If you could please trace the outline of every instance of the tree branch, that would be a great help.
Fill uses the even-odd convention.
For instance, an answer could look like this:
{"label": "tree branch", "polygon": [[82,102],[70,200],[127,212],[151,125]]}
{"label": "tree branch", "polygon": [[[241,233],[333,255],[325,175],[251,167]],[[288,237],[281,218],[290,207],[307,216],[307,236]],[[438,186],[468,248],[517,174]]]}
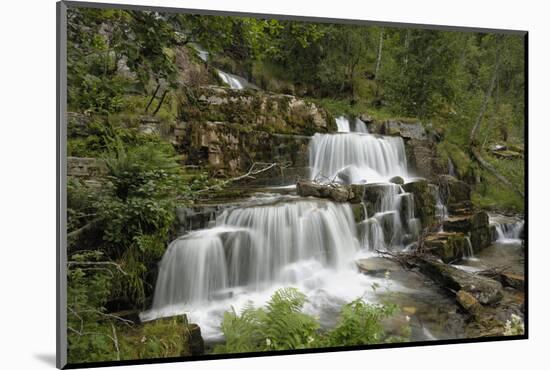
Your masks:
{"label": "tree branch", "polygon": [[228,179],[219,184],[201,189],[194,193],[200,193],[205,192],[217,187],[222,187],[227,185],[233,182],[239,181],[245,179],[255,179],[255,176],[262,173],[267,171],[275,167],[286,168],[290,165],[286,163],[282,163],[273,162],[275,163],[254,162],[246,173],[242,175]]}

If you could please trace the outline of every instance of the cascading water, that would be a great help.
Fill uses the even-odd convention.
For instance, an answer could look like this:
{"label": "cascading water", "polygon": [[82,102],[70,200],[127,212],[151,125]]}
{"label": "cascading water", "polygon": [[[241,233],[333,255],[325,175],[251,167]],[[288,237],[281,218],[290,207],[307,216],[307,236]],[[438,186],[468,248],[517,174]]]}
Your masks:
{"label": "cascading water", "polygon": [[524,226],[524,220],[520,220],[515,222],[509,223],[495,223],[495,227],[497,235],[496,241],[499,243],[518,243],[521,239],[521,234],[523,230]]}
{"label": "cascading water", "polygon": [[357,119],[355,123],[355,132],[350,132],[350,121],[343,116],[336,118],[339,134],[315,134],[310,143],[310,179],[323,182],[328,181],[334,181],[347,184],[358,183],[374,184],[382,194],[375,202],[372,215],[359,224],[359,230],[362,246],[367,251],[390,248],[403,247],[418,236],[420,229],[420,221],[414,217],[414,198],[412,194],[405,192],[401,186],[387,182],[391,177],[398,176],[409,179],[404,143],[401,137],[393,137],[368,134],[365,123]]}
{"label": "cascading water", "polygon": [[465,239],[466,248],[464,250],[464,257],[468,258],[469,259],[474,259],[474,252],[472,244],[469,236],[466,236]]}
{"label": "cascading water", "polygon": [[452,158],[448,158],[448,175],[455,177],[456,177],[456,174],[455,167],[451,159]]}
{"label": "cascading water", "polygon": [[240,79],[236,76],[222,71],[221,70],[217,70],[218,75],[219,75],[223,82],[229,85],[231,89],[241,90],[244,88],[243,84]]}
{"label": "cascading water", "polygon": [[368,133],[368,130],[366,124],[358,118],[356,118],[352,125],[349,119],[343,116],[338,116],[335,120],[337,126],[338,132],[349,133],[349,132]]}
{"label": "cascading water", "polygon": [[191,232],[173,241],[169,246],[160,264],[152,308],[139,316],[145,321],[167,316],[186,313],[191,321],[198,323],[205,338],[214,339],[221,335],[219,326],[225,312],[232,307],[237,311],[251,303],[263,305],[277,288],[292,285],[306,293],[310,301],[305,308],[308,312],[321,315],[325,312],[334,312],[344,303],[361,296],[375,295],[371,288],[372,282],[383,278],[363,275],[357,271],[355,260],[373,250],[403,248],[420,233],[420,222],[414,215],[414,197],[399,185],[387,182],[393,176],[409,177],[403,140],[399,137],[389,137],[369,134],[363,121],[354,122],[354,132],[350,132],[349,120],[341,120],[336,123],[344,133],[320,135],[315,133],[310,142],[310,168],[313,178],[316,173],[325,175],[325,181],[332,177],[343,183],[355,183],[368,182],[367,186],[378,186],[380,195],[374,202],[370,216],[356,226],[350,205],[326,200],[280,196],[266,201],[223,210],[209,228]]}
{"label": "cascading water", "polygon": [[443,221],[447,219],[449,216],[447,207],[444,202],[441,195],[439,186],[436,192],[435,191],[436,202],[435,215],[440,225],[439,230],[439,232],[443,232]]}
{"label": "cascading water", "polygon": [[[240,90],[244,89],[247,82],[244,78],[216,69],[216,71],[221,80],[228,85],[231,89]],[[190,45],[196,50],[198,57],[205,62],[208,62],[210,54],[199,45],[194,43]]]}
{"label": "cascading water", "polygon": [[375,186],[383,189],[383,195],[374,203],[374,213],[372,217],[366,219],[359,224],[359,231],[361,236],[362,246],[366,251],[383,250],[394,248],[402,248],[418,237],[421,228],[420,221],[414,214],[414,198],[412,194],[405,192],[400,185],[392,184],[376,184]]}
{"label": "cascading water", "polygon": [[329,289],[323,281],[323,276],[334,274],[352,274],[355,281],[362,281],[353,267],[354,258],[360,247],[350,206],[321,200],[299,200],[292,198],[270,204],[225,210],[216,220],[216,226],[191,233],[177,239],[170,244],[160,264],[152,309],[140,317],[145,320],[191,311],[200,307],[204,309],[213,302],[223,300],[244,291],[248,294],[265,292],[278,285],[306,284],[305,288]]}
{"label": "cascading water", "polygon": [[335,120],[337,127],[338,132],[342,132],[346,133],[351,132],[350,124],[349,120],[345,117],[343,116],[338,116],[340,117],[336,117]]}
{"label": "cascading water", "polygon": [[369,133],[367,126],[364,122],[357,118],[355,120],[355,132],[364,133]]}
{"label": "cascading water", "polygon": [[394,176],[408,177],[406,156],[404,144],[401,137],[390,137],[358,133],[343,133],[339,134],[315,134],[310,143],[310,160],[311,178],[314,179],[320,176],[330,179],[346,176],[341,182],[349,183],[374,182],[384,182]]}

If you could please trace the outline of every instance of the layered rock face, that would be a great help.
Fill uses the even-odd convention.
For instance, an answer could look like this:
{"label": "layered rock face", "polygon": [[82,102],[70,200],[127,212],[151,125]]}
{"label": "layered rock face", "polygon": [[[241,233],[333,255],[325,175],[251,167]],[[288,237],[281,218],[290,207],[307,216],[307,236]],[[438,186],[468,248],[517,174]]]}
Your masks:
{"label": "layered rock face", "polygon": [[290,95],[272,94],[257,91],[237,90],[211,86],[197,89],[195,93],[197,97],[195,102],[183,101],[180,107],[179,120],[169,135],[183,157],[183,162],[187,164],[208,166],[220,176],[232,176],[246,171],[253,162],[276,162],[284,165],[262,175],[255,183],[275,185],[292,183],[299,177],[308,177],[308,151],[309,137],[316,132],[328,132],[336,130],[333,119],[327,112],[314,104]]}
{"label": "layered rock face", "polygon": [[370,120],[367,124],[371,133],[394,136],[399,136],[403,138],[410,170],[420,176],[434,181],[438,175],[446,173],[446,168],[442,166],[441,161],[437,154],[435,138],[427,133],[424,127],[421,123],[416,121],[390,120],[379,122]]}

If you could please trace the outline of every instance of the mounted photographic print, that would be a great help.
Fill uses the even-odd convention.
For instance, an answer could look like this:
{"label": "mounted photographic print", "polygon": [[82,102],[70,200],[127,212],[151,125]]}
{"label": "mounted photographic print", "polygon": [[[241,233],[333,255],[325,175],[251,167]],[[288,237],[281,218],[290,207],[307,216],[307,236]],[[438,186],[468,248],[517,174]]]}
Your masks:
{"label": "mounted photographic print", "polygon": [[91,3],[61,2],[58,8],[58,367],[68,368],[410,346],[527,338],[527,167],[526,32],[314,18]]}

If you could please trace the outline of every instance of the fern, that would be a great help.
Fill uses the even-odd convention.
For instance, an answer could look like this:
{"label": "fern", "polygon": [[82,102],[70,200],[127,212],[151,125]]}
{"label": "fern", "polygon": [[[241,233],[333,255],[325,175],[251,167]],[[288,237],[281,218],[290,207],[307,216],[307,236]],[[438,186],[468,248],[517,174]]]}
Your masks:
{"label": "fern", "polygon": [[359,298],[346,305],[342,308],[339,321],[336,327],[327,335],[325,344],[328,346],[348,346],[370,344],[385,342],[385,332],[381,320],[394,314],[396,307],[393,305],[388,305],[368,304],[363,299]]}
{"label": "fern", "polygon": [[264,308],[256,308],[249,304],[243,309],[240,315],[234,310],[225,313],[221,328],[225,337],[225,344],[217,346],[214,351],[218,353],[228,353],[251,352],[295,349],[351,345],[360,345],[384,342],[392,342],[405,339],[401,337],[387,337],[381,322],[385,318],[391,316],[395,311],[396,307],[392,305],[379,305],[369,304],[360,298],[342,307],[337,326],[329,332],[321,333],[318,321],[313,317],[303,312],[304,305],[307,301],[307,297],[295,288],[286,288],[276,291]]}

